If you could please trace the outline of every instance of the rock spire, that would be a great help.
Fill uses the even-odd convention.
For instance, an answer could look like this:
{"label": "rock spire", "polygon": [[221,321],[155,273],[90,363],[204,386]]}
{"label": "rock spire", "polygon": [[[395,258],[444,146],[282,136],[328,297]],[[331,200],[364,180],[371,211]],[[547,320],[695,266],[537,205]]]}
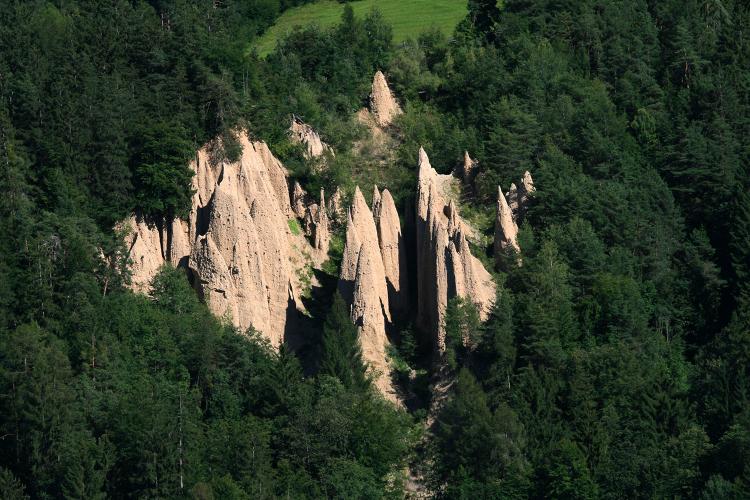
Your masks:
{"label": "rock spire", "polygon": [[[395,393],[391,379],[391,372],[386,354],[388,343],[387,331],[392,323],[391,309],[392,305],[397,308],[403,303],[402,293],[405,274],[400,224],[391,195],[386,189],[382,195],[376,187],[373,194],[373,206],[376,216],[369,208],[358,186],[347,216],[346,241],[342,260],[339,290],[344,298],[351,306],[351,319],[359,329],[359,337],[363,352],[363,358],[376,375],[375,380],[376,385],[386,397],[395,401]],[[382,253],[385,247],[387,256]]]}
{"label": "rock spire", "polygon": [[328,254],[330,239],[330,224],[326,208],[324,191],[321,187],[320,194],[320,204],[313,203],[307,206],[304,219],[305,233],[310,238],[314,248],[324,255]]}
{"label": "rock spire", "polygon": [[[520,248],[517,241],[518,229],[513,213],[500,187],[498,187],[497,204],[495,225],[494,246],[494,253],[496,261],[499,263],[504,255],[511,251],[515,253],[520,253]],[[515,185],[513,185],[510,189],[512,193]]]}
{"label": "rock spire", "polygon": [[385,77],[381,71],[377,71],[374,76],[370,98],[370,104],[369,108],[374,117],[377,124],[382,127],[390,125],[395,117],[403,112],[393,95],[386,81]]}
{"label": "rock spire", "polygon": [[419,157],[416,222],[418,306],[417,313],[418,326],[424,331],[432,333],[435,346],[441,352],[445,346],[444,316],[448,301],[452,297],[461,296],[476,304],[481,318],[486,319],[495,300],[495,285],[490,274],[476,257],[472,255],[467,239],[470,229],[460,216],[451,194],[457,191],[454,184],[458,181],[451,175],[440,175],[431,166],[426,152],[420,147]]}
{"label": "rock spire", "polygon": [[[535,191],[533,180],[529,171],[525,171],[518,188],[515,182],[511,184],[508,191],[504,196],[500,187],[498,189],[494,242],[493,246],[496,263],[500,266],[504,256],[511,251],[516,254],[520,254],[520,247],[518,243],[518,225],[522,220],[528,207],[529,198]],[[518,259],[519,266],[521,261]]]}
{"label": "rock spire", "polygon": [[378,193],[376,186],[375,191],[378,195],[373,197],[373,213],[377,228],[379,241],[379,247],[383,262],[388,289],[389,302],[390,308],[403,314],[408,310],[408,280],[406,250],[399,217],[394,200],[388,189],[384,189],[382,194]]}
{"label": "rock spire", "polygon": [[473,189],[474,181],[475,176],[476,178],[478,164],[477,160],[472,159],[467,151],[465,151],[463,162],[460,169],[460,177],[463,182],[464,186],[470,189]]}

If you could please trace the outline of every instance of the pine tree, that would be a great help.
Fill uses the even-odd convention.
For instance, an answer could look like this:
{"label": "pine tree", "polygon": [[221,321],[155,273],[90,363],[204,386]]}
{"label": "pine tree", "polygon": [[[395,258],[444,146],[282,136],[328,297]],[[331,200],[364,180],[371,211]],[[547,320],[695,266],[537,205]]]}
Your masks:
{"label": "pine tree", "polygon": [[469,18],[476,30],[487,38],[491,38],[491,33],[495,24],[499,19],[500,15],[500,11],[497,0],[469,0],[468,3]]}
{"label": "pine tree", "polygon": [[735,288],[737,297],[746,297],[745,300],[750,301],[750,193],[746,190],[740,189],[736,195],[734,214],[732,218],[733,222],[730,231],[730,253],[732,265],[735,277]]}
{"label": "pine tree", "polygon": [[347,388],[365,389],[370,386],[359,343],[357,329],[349,317],[346,305],[341,295],[337,292],[334,297],[331,308],[324,324],[322,341],[323,349],[320,365],[320,372],[337,377]]}
{"label": "pine tree", "polygon": [[545,469],[543,474],[546,479],[542,490],[546,498],[585,500],[598,498],[598,487],[591,477],[585,456],[579,447],[572,441],[565,439],[558,444],[549,460],[549,464]]}
{"label": "pine tree", "polygon": [[486,396],[477,381],[466,368],[462,368],[459,372],[453,387],[453,395],[439,415],[435,425],[435,443],[439,454],[436,460],[435,479],[439,484],[446,480],[453,494],[466,490],[502,491],[510,497],[522,493],[526,486],[527,465],[523,453],[525,443],[523,427],[512,409],[503,403],[494,413],[489,410]]}

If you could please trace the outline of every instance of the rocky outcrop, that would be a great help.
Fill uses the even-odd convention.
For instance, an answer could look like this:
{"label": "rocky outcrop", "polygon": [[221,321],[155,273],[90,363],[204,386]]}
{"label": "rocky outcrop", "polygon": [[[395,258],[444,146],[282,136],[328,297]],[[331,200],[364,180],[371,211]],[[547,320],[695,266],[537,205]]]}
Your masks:
{"label": "rocky outcrop", "polygon": [[[208,223],[205,233],[198,235],[190,256],[189,267],[198,278],[196,284],[212,311],[220,316],[228,315],[237,326],[243,329],[251,326],[267,335],[275,346],[282,341],[289,299],[294,300],[290,292],[292,272],[287,217],[284,209],[290,205],[279,200],[280,195],[287,196],[286,173],[280,163],[270,161],[262,155],[264,144],[252,143],[242,136],[242,156],[238,162],[223,165],[221,180],[216,187],[211,201],[206,208]],[[284,186],[275,186],[280,176],[284,179]]]}
{"label": "rocky outcrop", "polygon": [[[302,235],[293,234],[287,220],[295,215],[291,204],[286,170],[263,142],[251,142],[245,133],[238,133],[242,156],[234,163],[213,159],[208,145],[199,150],[191,166],[195,172],[193,204],[188,221],[174,220],[163,229],[150,227],[137,218],[133,218],[134,230],[130,238],[130,256],[133,263],[133,288],[144,292],[156,270],[166,261],[189,269],[195,286],[215,315],[226,317],[242,330],[252,326],[263,334],[276,346],[282,342],[289,316],[304,306],[296,299],[300,285],[297,276],[301,267],[307,264],[305,255],[315,253]],[[324,209],[315,218],[316,227],[314,240],[322,247],[327,245],[327,232],[317,229],[327,217]]]}
{"label": "rocky outcrop", "polygon": [[440,175],[432,167],[424,150],[420,147],[419,156],[416,222],[418,306],[417,311],[417,323],[421,330],[430,333],[435,346],[440,353],[445,347],[444,315],[449,299],[458,296],[468,299],[477,306],[481,319],[487,319],[495,298],[495,285],[490,274],[476,257],[472,255],[467,238],[470,229],[467,223],[461,219],[456,205],[452,198],[458,190],[455,185],[457,179],[450,175]]}
{"label": "rocky outcrop", "polygon": [[389,303],[391,309],[403,314],[408,310],[408,280],[406,250],[399,217],[393,198],[388,189],[384,189],[381,196],[376,187],[373,196],[373,213],[378,233],[380,252],[383,262],[388,289]]}
{"label": "rocky outcrop", "polygon": [[512,183],[510,186],[509,191],[506,193],[507,203],[512,213],[514,218],[518,212],[519,206],[519,193],[516,184]]}
{"label": "rocky outcrop", "polygon": [[318,133],[309,125],[305,123],[299,118],[294,115],[289,131],[292,141],[302,144],[306,147],[305,157],[310,158],[316,158],[322,156],[325,152],[333,155],[333,151],[331,147],[322,141]]}
{"label": "rocky outcrop", "polygon": [[320,190],[320,204],[313,203],[307,207],[304,219],[305,233],[310,239],[314,248],[326,256],[329,250],[330,236],[330,224],[326,207],[324,189]]}
{"label": "rocky outcrop", "polygon": [[303,219],[305,215],[309,202],[307,194],[299,183],[300,182],[295,181],[293,187],[291,197],[291,207],[293,212],[298,218]]}
{"label": "rocky outcrop", "polygon": [[465,151],[463,162],[461,165],[459,174],[464,186],[470,189],[473,189],[474,182],[477,172],[478,162],[470,157],[468,151]]}
{"label": "rocky outcrop", "polygon": [[369,109],[373,116],[377,124],[381,127],[385,127],[391,124],[394,118],[403,112],[392,93],[386,81],[385,77],[381,71],[377,71],[373,79]]}
{"label": "rocky outcrop", "polygon": [[120,226],[127,232],[125,241],[129,254],[131,278],[131,286],[135,290],[144,294],[150,291],[150,281],[165,261],[162,243],[162,232],[153,224],[149,224],[140,216],[133,215]]}
{"label": "rocky outcrop", "polygon": [[[503,257],[509,253],[520,253],[520,248],[517,241],[518,229],[512,210],[501,189],[498,186],[497,204],[495,225],[494,246],[494,253],[496,261],[500,263]],[[511,188],[511,192],[514,192],[515,184]]]}
{"label": "rocky outcrop", "polygon": [[345,243],[342,257],[338,289],[346,303],[351,303],[352,298],[361,243],[357,230],[352,219],[351,208],[347,212],[347,221],[345,237]]}
{"label": "rocky outcrop", "polygon": [[344,223],[346,216],[346,212],[343,207],[342,193],[339,187],[337,187],[332,195],[329,199],[327,204],[328,212],[333,222],[340,223]]}
{"label": "rocky outcrop", "polygon": [[[494,244],[493,246],[496,263],[501,265],[505,257],[511,253],[518,255],[521,251],[518,241],[518,225],[522,220],[528,207],[529,199],[535,190],[530,172],[526,170],[520,183],[520,188],[513,182],[505,196],[498,186],[497,206],[495,226]],[[518,264],[522,262],[519,257]]]}
{"label": "rocky outcrop", "polygon": [[386,332],[387,322],[382,301],[376,296],[376,292],[384,283],[384,277],[377,271],[382,265],[377,249],[362,244],[358,257],[353,291],[351,303],[351,319],[358,328],[358,337],[362,352],[363,358],[373,376],[376,387],[388,398],[395,401],[396,396],[391,377],[391,371],[387,356],[387,349],[389,342]]}
{"label": "rocky outcrop", "polygon": [[530,171],[525,171],[520,183],[520,188],[514,183],[511,184],[509,190],[506,194],[507,202],[513,214],[514,219],[518,223],[520,222],[528,206],[530,196],[536,191]]}
{"label": "rocky outcrop", "polygon": [[532,177],[529,171],[525,171],[521,183],[522,187],[519,194],[519,207],[521,210],[525,210],[528,204],[529,197],[536,191],[533,181]]}

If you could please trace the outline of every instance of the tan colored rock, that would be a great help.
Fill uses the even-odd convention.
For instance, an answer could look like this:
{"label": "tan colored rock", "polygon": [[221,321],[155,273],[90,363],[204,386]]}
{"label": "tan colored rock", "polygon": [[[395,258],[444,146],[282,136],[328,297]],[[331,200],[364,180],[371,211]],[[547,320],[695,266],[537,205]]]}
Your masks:
{"label": "tan colored rock", "polygon": [[377,71],[373,80],[370,98],[370,110],[379,126],[384,127],[390,125],[395,117],[403,112],[394,97],[386,81],[385,77],[381,71]]}
{"label": "tan colored rock", "polygon": [[519,198],[518,202],[519,206],[518,209],[522,217],[525,213],[528,207],[529,201],[530,196],[536,191],[531,175],[529,171],[525,171],[524,175],[521,182],[521,189],[519,189]]}
{"label": "tan colored rock", "polygon": [[307,207],[303,220],[303,224],[304,230],[305,235],[311,238],[314,232],[316,223],[320,209],[318,204],[314,203]]}
{"label": "tan colored rock", "polygon": [[399,216],[393,198],[386,188],[378,198],[377,210],[374,209],[374,216],[378,232],[380,247],[380,253],[382,257],[386,280],[388,286],[389,302],[390,308],[404,314],[408,309],[408,275],[406,267],[407,263],[404,239],[402,234]]}
{"label": "tan colored rock", "polygon": [[191,166],[192,169],[195,173],[192,183],[196,198],[193,202],[193,206],[203,207],[207,206],[210,201],[212,195],[222,171],[222,163],[213,161],[207,147],[204,147],[197,152]]}
{"label": "tan colored rock", "polygon": [[128,255],[131,262],[130,266],[131,276],[131,285],[134,290],[143,293],[148,293],[150,289],[150,282],[158,270],[165,262],[162,246],[162,239],[161,232],[153,225],[149,225],[141,216],[132,216],[125,224],[128,232],[125,241],[128,248]]}
{"label": "tan colored rock", "polygon": [[312,243],[315,249],[324,255],[327,255],[329,249],[330,237],[329,220],[325,208],[325,198],[324,189],[320,190],[320,204],[310,204],[307,208],[304,220],[305,230],[306,235],[310,237]]}
{"label": "tan colored rock", "polygon": [[308,203],[308,198],[307,194],[301,186],[297,180],[294,183],[291,200],[291,204],[292,210],[297,217],[301,219],[304,218]]}
{"label": "tan colored rock", "polygon": [[338,186],[335,190],[333,195],[329,198],[327,206],[329,214],[333,221],[340,223],[344,223],[347,213],[343,208],[342,193]]}
{"label": "tan colored rock", "polygon": [[338,288],[343,298],[348,304],[352,304],[352,299],[354,288],[354,284],[356,277],[356,269],[358,264],[361,241],[356,228],[352,220],[351,209],[347,211],[347,222],[344,248],[342,258],[340,276]]}
{"label": "tan colored rock", "polygon": [[207,232],[193,249],[190,259],[190,268],[199,279],[197,284],[211,310],[219,316],[228,316],[241,329],[252,327],[266,335],[275,346],[283,340],[289,296],[291,268],[287,235],[287,218],[281,208],[286,205],[278,201],[278,194],[269,165],[262,155],[263,148],[253,145],[244,137],[242,155],[237,163],[224,165],[221,180],[217,185],[209,208],[209,222]]}
{"label": "tan colored rock", "polygon": [[487,318],[495,299],[495,285],[490,274],[470,251],[466,235],[470,232],[470,227],[459,215],[457,206],[450,196],[453,177],[448,175],[439,175],[431,166],[426,153],[420,147],[417,198],[417,271],[418,297],[417,324],[422,330],[432,334],[437,351],[443,351],[445,344],[444,316],[448,300],[455,296],[461,296],[471,301],[477,306],[481,320]]}
{"label": "tan colored rock", "polygon": [[529,171],[525,171],[522,181],[523,191],[527,196],[531,194],[536,191],[533,181],[532,177]]}
{"label": "tan colored rock", "polygon": [[328,254],[330,243],[330,236],[329,221],[325,210],[320,210],[319,215],[319,220],[315,227],[313,238],[313,244],[316,250],[317,250],[324,255]]}
{"label": "tan colored rock", "polygon": [[[235,325],[243,330],[251,326],[258,330],[276,346],[284,339],[289,314],[304,307],[296,298],[301,284],[298,275],[316,252],[302,236],[292,234],[287,219],[294,216],[291,205],[286,169],[272,154],[265,143],[250,141],[245,133],[238,133],[242,157],[232,164],[222,160],[212,160],[210,144],[198,151],[191,165],[195,172],[193,180],[194,196],[189,221],[172,220],[162,232],[133,218],[135,231],[130,241],[134,289],[144,292],[159,266],[168,261],[178,266],[189,267],[195,278],[195,286],[215,314],[228,317]],[[322,230],[321,221],[328,221],[323,209],[317,216],[313,239],[320,248],[326,247],[327,231]]]}
{"label": "tan colored rock", "polygon": [[[351,219],[361,245],[366,245],[372,250],[374,254],[379,254],[379,242],[377,230],[373,216],[358,186],[354,194],[351,209]],[[391,319],[388,297],[388,292],[382,258],[378,259],[373,259],[374,272],[376,276],[375,282],[378,287],[374,290],[382,304],[386,320],[390,323]]]}
{"label": "tan colored rock", "polygon": [[190,228],[188,222],[178,219],[172,221],[167,236],[167,240],[168,244],[165,259],[171,262],[174,267],[187,267],[187,261],[191,252]]}
{"label": "tan colored rock", "polygon": [[363,358],[374,377],[375,386],[388,398],[395,401],[395,392],[391,379],[391,373],[387,356],[387,347],[389,343],[386,332],[386,321],[383,313],[384,305],[376,293],[384,280],[378,272],[380,257],[369,245],[362,245],[359,255],[357,264],[351,308],[351,318],[358,329]]}
{"label": "tan colored rock", "polygon": [[516,214],[518,214],[519,206],[519,192],[517,187],[515,183],[512,183],[508,192],[506,193],[507,203],[512,213],[515,221]]}
{"label": "tan colored rock", "polygon": [[463,182],[464,186],[472,188],[474,183],[474,178],[476,177],[477,171],[478,162],[472,159],[467,151],[465,151],[464,158],[461,168],[460,177]]}
{"label": "tan colored rock", "polygon": [[372,208],[371,210],[376,221],[377,222],[378,215],[380,211],[381,205],[381,194],[376,184],[373,188],[372,203]]}
{"label": "tan colored rock", "polygon": [[[520,248],[517,241],[518,229],[513,213],[499,186],[498,188],[494,242],[494,253],[497,263],[501,261],[502,257],[510,252],[516,253],[520,253]],[[514,191],[512,186],[511,191]]]}
{"label": "tan colored rock", "polygon": [[[387,331],[392,323],[390,297],[403,290],[401,274],[403,263],[398,262],[399,252],[404,253],[397,213],[390,193],[386,190],[381,197],[376,187],[373,197],[378,222],[366,203],[361,191],[357,186],[347,220],[346,242],[343,255],[339,289],[345,300],[350,304],[352,321],[358,326],[364,359],[375,374],[375,384],[387,398],[397,401],[392,383],[387,351],[388,340]],[[381,252],[383,242],[387,251],[388,272]]]}
{"label": "tan colored rock", "polygon": [[247,138],[245,133],[242,133],[243,151],[249,146],[248,153],[251,153],[251,158],[253,163],[259,165],[258,169],[252,171],[267,178],[273,188],[275,194],[274,198],[285,215],[290,216],[291,212],[290,199],[288,195],[288,172],[283,165],[272,153],[265,142],[260,141],[250,142]]}
{"label": "tan colored rock", "polygon": [[329,153],[333,156],[333,150],[326,143],[322,141],[318,133],[309,125],[304,123],[302,120],[295,116],[292,121],[289,131],[293,141],[304,145],[306,149],[305,157],[310,158],[316,158],[321,156],[325,153]]}

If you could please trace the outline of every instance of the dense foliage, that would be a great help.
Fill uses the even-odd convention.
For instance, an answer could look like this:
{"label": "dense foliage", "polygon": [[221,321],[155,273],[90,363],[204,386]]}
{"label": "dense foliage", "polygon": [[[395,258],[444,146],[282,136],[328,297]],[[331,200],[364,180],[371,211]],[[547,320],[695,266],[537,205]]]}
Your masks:
{"label": "dense foliage", "polygon": [[[451,39],[433,30],[395,48],[390,29],[375,12],[360,20],[347,9],[339,27],[295,29],[264,60],[247,51],[248,43],[293,2],[276,0],[6,1],[0,9],[0,339],[0,494],[3,498],[160,497],[230,498],[299,497],[372,498],[401,495],[400,477],[415,440],[410,417],[376,396],[368,382],[344,304],[336,296],[320,329],[317,373],[304,373],[294,353],[273,351],[253,332],[243,335],[209,315],[179,271],[165,269],[155,278],[150,298],[128,292],[121,238],[113,224],[135,209],[155,218],[179,216],[189,207],[189,155],[211,137],[225,136],[225,155],[232,156],[231,128],[242,125],[264,140],[309,189],[384,181],[405,209],[414,195],[416,150],[422,144],[443,173],[455,168],[467,149],[480,165],[473,196],[465,196],[463,214],[489,235],[498,184],[506,188],[530,169],[538,188],[521,226],[522,267],[510,260],[495,269],[500,292],[490,319],[482,325],[469,302],[451,301],[446,318],[448,398],[421,446],[425,485],[444,498],[586,498],[659,497],[738,498],[750,495],[750,138],[750,7],[740,0],[517,0],[468,2],[469,14]],[[390,132],[392,149],[378,162],[370,161],[354,113],[363,106],[374,70],[384,69],[405,110]],[[292,113],[315,126],[338,153],[325,170],[313,169],[285,134]],[[406,362],[419,365],[418,346],[400,346]]]}

